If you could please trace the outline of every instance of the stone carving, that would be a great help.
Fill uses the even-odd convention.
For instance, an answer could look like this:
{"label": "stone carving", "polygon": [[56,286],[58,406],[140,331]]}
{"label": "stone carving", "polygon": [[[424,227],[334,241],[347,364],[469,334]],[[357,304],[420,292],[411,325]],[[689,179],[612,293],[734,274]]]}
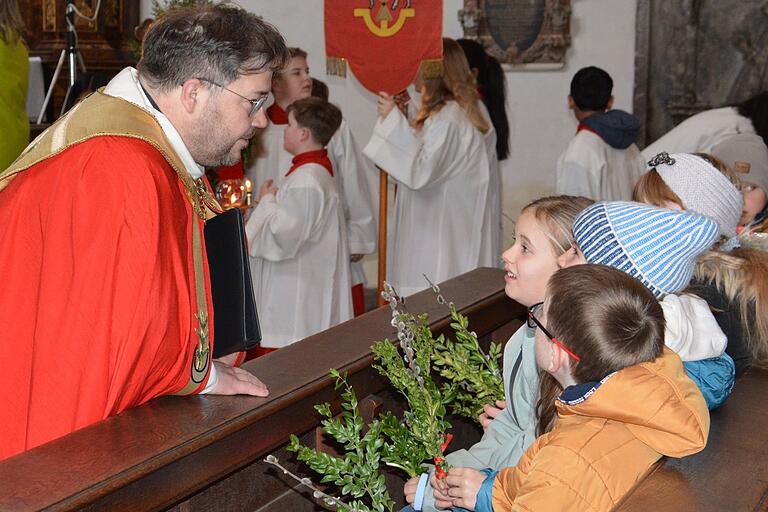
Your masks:
{"label": "stone carving", "polygon": [[564,65],[566,51],[571,42],[570,29],[570,17],[571,11],[570,0],[464,0],[464,8],[459,11],[459,20],[464,30],[464,37],[477,40],[485,47],[487,51],[501,62],[514,65],[529,64],[547,64]]}
{"label": "stone carving", "polygon": [[737,104],[768,88],[768,0],[745,1],[741,0],[681,0],[677,2],[658,0],[637,0],[637,17],[634,112],[643,122],[640,144],[654,141],[684,119],[703,110]]}

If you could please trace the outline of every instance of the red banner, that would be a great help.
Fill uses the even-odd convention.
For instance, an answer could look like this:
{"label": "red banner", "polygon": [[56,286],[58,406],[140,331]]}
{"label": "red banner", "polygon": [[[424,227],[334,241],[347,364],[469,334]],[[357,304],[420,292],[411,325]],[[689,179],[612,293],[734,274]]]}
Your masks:
{"label": "red banner", "polygon": [[362,86],[375,93],[382,91],[394,94],[404,90],[414,79],[422,61],[439,61],[442,57],[442,0],[325,0],[324,22],[329,74],[343,75],[347,62]]}

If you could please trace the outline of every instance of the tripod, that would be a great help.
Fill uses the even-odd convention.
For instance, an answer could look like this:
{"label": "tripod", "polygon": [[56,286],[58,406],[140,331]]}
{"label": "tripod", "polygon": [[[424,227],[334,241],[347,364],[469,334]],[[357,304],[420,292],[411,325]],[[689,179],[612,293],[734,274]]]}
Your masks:
{"label": "tripod", "polygon": [[67,0],[67,4],[65,14],[65,18],[67,23],[66,46],[61,52],[40,112],[36,123],[41,123],[51,99],[55,85],[62,70],[66,58],[68,64],[69,78],[69,82],[62,107],[61,114],[67,111],[75,99],[73,93],[76,80],[77,68],[78,62],[83,72],[87,71],[81,54],[77,47],[77,35],[74,24],[75,6],[75,0]]}

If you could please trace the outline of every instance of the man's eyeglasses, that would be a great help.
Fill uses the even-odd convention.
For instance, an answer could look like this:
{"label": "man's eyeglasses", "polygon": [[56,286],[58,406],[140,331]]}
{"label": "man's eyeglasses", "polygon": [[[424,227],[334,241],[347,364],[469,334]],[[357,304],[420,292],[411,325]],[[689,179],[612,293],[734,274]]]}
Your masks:
{"label": "man's eyeglasses", "polygon": [[576,361],[580,361],[580,357],[574,353],[552,335],[542,324],[535,315],[542,313],[543,306],[543,302],[540,302],[529,307],[528,310],[527,326],[532,329],[539,328],[551,342],[560,348]]}
{"label": "man's eyeglasses", "polygon": [[202,78],[198,78],[198,80],[210,83],[212,85],[219,87],[236,95],[249,102],[251,106],[249,113],[249,117],[253,117],[263,106],[268,99],[268,95],[262,96],[254,100],[246,97],[232,90],[227,87],[216,82],[208,79]]}

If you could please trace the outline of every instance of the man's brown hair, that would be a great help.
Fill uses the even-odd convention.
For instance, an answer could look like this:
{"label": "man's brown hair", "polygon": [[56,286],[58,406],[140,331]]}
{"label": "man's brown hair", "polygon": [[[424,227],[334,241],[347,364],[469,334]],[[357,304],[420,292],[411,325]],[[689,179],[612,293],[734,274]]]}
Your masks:
{"label": "man's brown hair", "polygon": [[320,98],[310,96],[292,103],[287,109],[288,114],[293,113],[295,120],[299,126],[309,129],[315,142],[322,144],[325,147],[341,124],[342,118],[341,111],[334,105]]}

